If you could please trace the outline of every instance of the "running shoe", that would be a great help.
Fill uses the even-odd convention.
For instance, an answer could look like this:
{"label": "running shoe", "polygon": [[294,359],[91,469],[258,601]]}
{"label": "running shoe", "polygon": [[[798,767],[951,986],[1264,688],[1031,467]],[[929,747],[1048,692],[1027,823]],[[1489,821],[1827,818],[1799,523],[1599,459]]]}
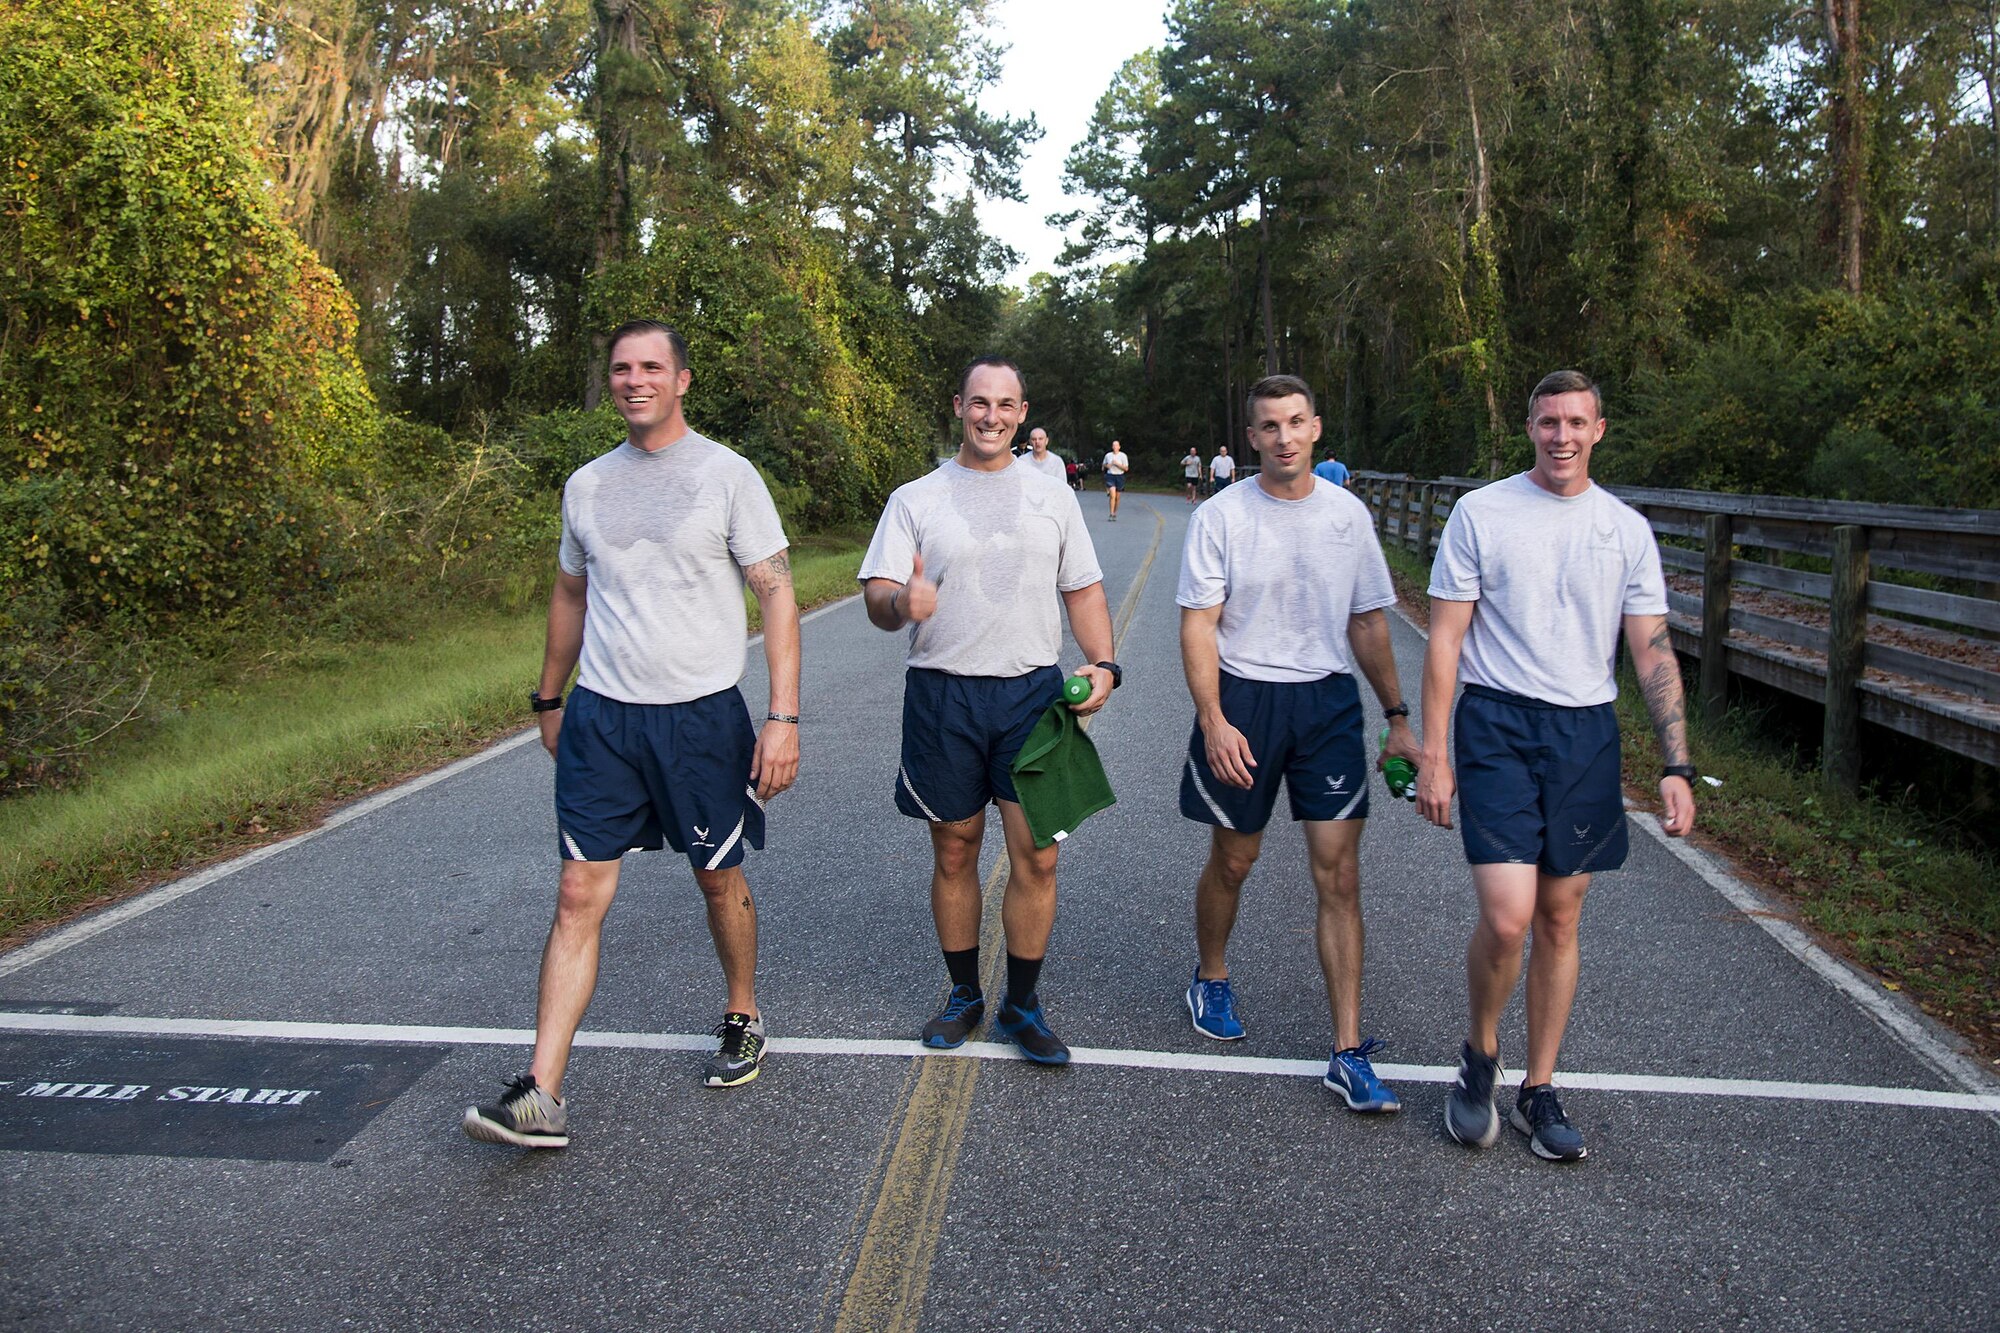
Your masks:
{"label": "running shoe", "polygon": [[1235,1041],[1245,1038],[1245,1029],[1236,1015],[1232,988],[1228,979],[1208,980],[1200,978],[1198,968],[1184,996],[1194,1029],[1203,1035],[1219,1041]]}
{"label": "running shoe", "polygon": [[1499,1072],[1498,1060],[1477,1052],[1467,1043],[1463,1043],[1455,1086],[1450,1090],[1445,1110],[1445,1127],[1450,1137],[1462,1144],[1484,1148],[1492,1146],[1500,1132],[1500,1122],[1494,1097],[1494,1088]]}
{"label": "running shoe", "polygon": [[706,1061],[704,1082],[707,1087],[732,1087],[757,1079],[766,1047],[766,1026],[762,1015],[755,1018],[741,1012],[729,1012],[714,1034],[721,1039],[718,1050]]}
{"label": "running shoe", "polygon": [[1509,1118],[1514,1128],[1529,1136],[1531,1149],[1541,1158],[1552,1161],[1572,1161],[1584,1159],[1588,1153],[1580,1134],[1573,1126],[1562,1109],[1552,1083],[1531,1086],[1523,1085],[1520,1089],[1516,1105]]}
{"label": "running shoe", "polygon": [[460,1126],[468,1136],[480,1141],[532,1148],[562,1148],[568,1145],[566,1104],[538,1087],[533,1074],[511,1078],[497,1103],[467,1108]]}
{"label": "running shoe", "polygon": [[1017,1005],[1010,996],[1004,997],[995,1023],[996,1031],[1014,1041],[1029,1061],[1049,1065],[1063,1065],[1070,1060],[1070,1050],[1050,1029],[1038,1004],[1025,1007]]}
{"label": "running shoe", "polygon": [[1370,1062],[1370,1056],[1387,1044],[1370,1036],[1354,1047],[1336,1050],[1332,1053],[1323,1085],[1341,1095],[1350,1110],[1366,1113],[1391,1113],[1401,1110],[1400,1098],[1378,1078]]}
{"label": "running shoe", "polygon": [[936,1049],[954,1049],[962,1045],[979,1026],[985,1015],[985,1006],[982,993],[968,986],[954,985],[942,1011],[924,1026],[921,1037],[924,1046]]}

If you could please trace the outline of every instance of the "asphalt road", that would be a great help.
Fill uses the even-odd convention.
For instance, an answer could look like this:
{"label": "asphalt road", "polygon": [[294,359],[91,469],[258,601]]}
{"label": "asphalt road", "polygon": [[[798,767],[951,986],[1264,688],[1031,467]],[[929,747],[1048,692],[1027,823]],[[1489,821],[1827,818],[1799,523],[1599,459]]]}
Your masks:
{"label": "asphalt road", "polygon": [[[1472,900],[1456,840],[1380,794],[1362,846],[1369,947],[1364,1029],[1393,1043],[1383,1062],[1407,1103],[1393,1120],[1354,1117],[1317,1083],[1329,1043],[1302,840],[1280,823],[1251,881],[1231,958],[1251,1038],[1222,1048],[1191,1032],[1180,997],[1193,963],[1191,890],[1206,838],[1174,804],[1191,713],[1178,665],[1174,581],[1186,510],[1178,497],[1129,496],[1115,526],[1096,491],[1082,497],[1123,625],[1126,683],[1091,731],[1121,800],[1065,845],[1059,920],[1041,993],[1079,1063],[1042,1070],[988,1044],[921,1059],[911,1039],[944,990],[927,908],[928,840],[892,807],[902,648],[847,602],[807,624],[802,779],[770,809],[771,845],[747,864],[761,910],[761,997],[777,1040],[759,1081],[728,1093],[700,1088],[697,1070],[722,998],[693,879],[673,853],[632,858],[607,928],[600,987],[569,1077],[574,1146],[534,1155],[466,1141],[456,1120],[521,1067],[556,868],[549,761],[520,743],[128,915],[0,958],[0,1318],[33,1328],[1025,1328],[1667,1328],[2000,1328],[2000,1088],[1921,1052],[1803,962],[1685,861],[1636,827],[1629,866],[1599,879],[1585,914],[1583,983],[1564,1055],[1566,1102],[1592,1153],[1575,1167],[1539,1162],[1511,1130],[1485,1154],[1446,1140],[1440,1112],[1463,1021],[1461,960]],[[1395,646],[1414,702],[1422,641],[1398,621]],[[1502,1055],[1521,1049],[1517,1002]]]}

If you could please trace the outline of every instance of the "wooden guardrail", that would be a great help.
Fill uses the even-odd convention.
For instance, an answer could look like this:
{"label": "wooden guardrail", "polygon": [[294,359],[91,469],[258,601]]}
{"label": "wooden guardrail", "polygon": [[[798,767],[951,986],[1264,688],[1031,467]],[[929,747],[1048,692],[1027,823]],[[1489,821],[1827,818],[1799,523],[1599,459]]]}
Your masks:
{"label": "wooden guardrail", "polygon": [[[2000,636],[2000,512],[1614,486],[1607,488],[1645,515],[1657,537],[1666,574],[1700,577],[1700,596],[1669,587],[1669,625],[1678,651],[1700,660],[1699,705],[1713,718],[1726,707],[1728,677],[1736,674],[1824,704],[1822,769],[1830,784],[1852,791],[1859,779],[1858,722],[1865,720],[2000,767],[2000,678],[1985,647]],[[1454,477],[1429,480],[1364,471],[1353,476],[1349,487],[1369,505],[1382,540],[1430,560],[1453,503],[1484,480]],[[1900,570],[1955,582],[1964,593],[1911,586],[1874,577],[1876,570]],[[1735,590],[1745,587],[1781,594],[1780,615],[1736,607]],[[1772,556],[1803,556],[1828,563],[1826,573],[1779,564]],[[1940,648],[1970,661],[1884,642],[1887,637]]]}

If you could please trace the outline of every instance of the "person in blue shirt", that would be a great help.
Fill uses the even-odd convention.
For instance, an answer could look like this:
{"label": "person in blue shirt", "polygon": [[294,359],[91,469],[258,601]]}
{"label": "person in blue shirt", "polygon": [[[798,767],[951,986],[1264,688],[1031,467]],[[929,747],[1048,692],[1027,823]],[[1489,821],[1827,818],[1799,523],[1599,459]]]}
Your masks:
{"label": "person in blue shirt", "polygon": [[1346,465],[1330,457],[1314,465],[1313,471],[1315,475],[1343,488],[1347,487],[1350,471]]}

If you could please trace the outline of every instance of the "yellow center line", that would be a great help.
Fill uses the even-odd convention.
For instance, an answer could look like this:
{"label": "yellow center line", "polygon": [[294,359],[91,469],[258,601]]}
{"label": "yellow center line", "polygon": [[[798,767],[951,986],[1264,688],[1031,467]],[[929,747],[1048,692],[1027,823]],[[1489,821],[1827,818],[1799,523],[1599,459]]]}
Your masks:
{"label": "yellow center line", "polygon": [[[893,1147],[887,1134],[871,1178],[873,1206],[859,1235],[854,1267],[832,1325],[836,1333],[912,1330],[917,1326],[981,1067],[985,1061],[942,1054],[915,1060],[892,1119]],[[981,950],[986,963],[982,980],[986,994],[995,994],[1003,967],[1001,915],[1009,861],[1004,847],[982,885]],[[1165,519],[1148,503],[1157,523],[1151,543],[1114,620],[1114,658],[1121,650],[1161,541]],[[851,1233],[841,1261],[856,1250],[857,1238]]]}

